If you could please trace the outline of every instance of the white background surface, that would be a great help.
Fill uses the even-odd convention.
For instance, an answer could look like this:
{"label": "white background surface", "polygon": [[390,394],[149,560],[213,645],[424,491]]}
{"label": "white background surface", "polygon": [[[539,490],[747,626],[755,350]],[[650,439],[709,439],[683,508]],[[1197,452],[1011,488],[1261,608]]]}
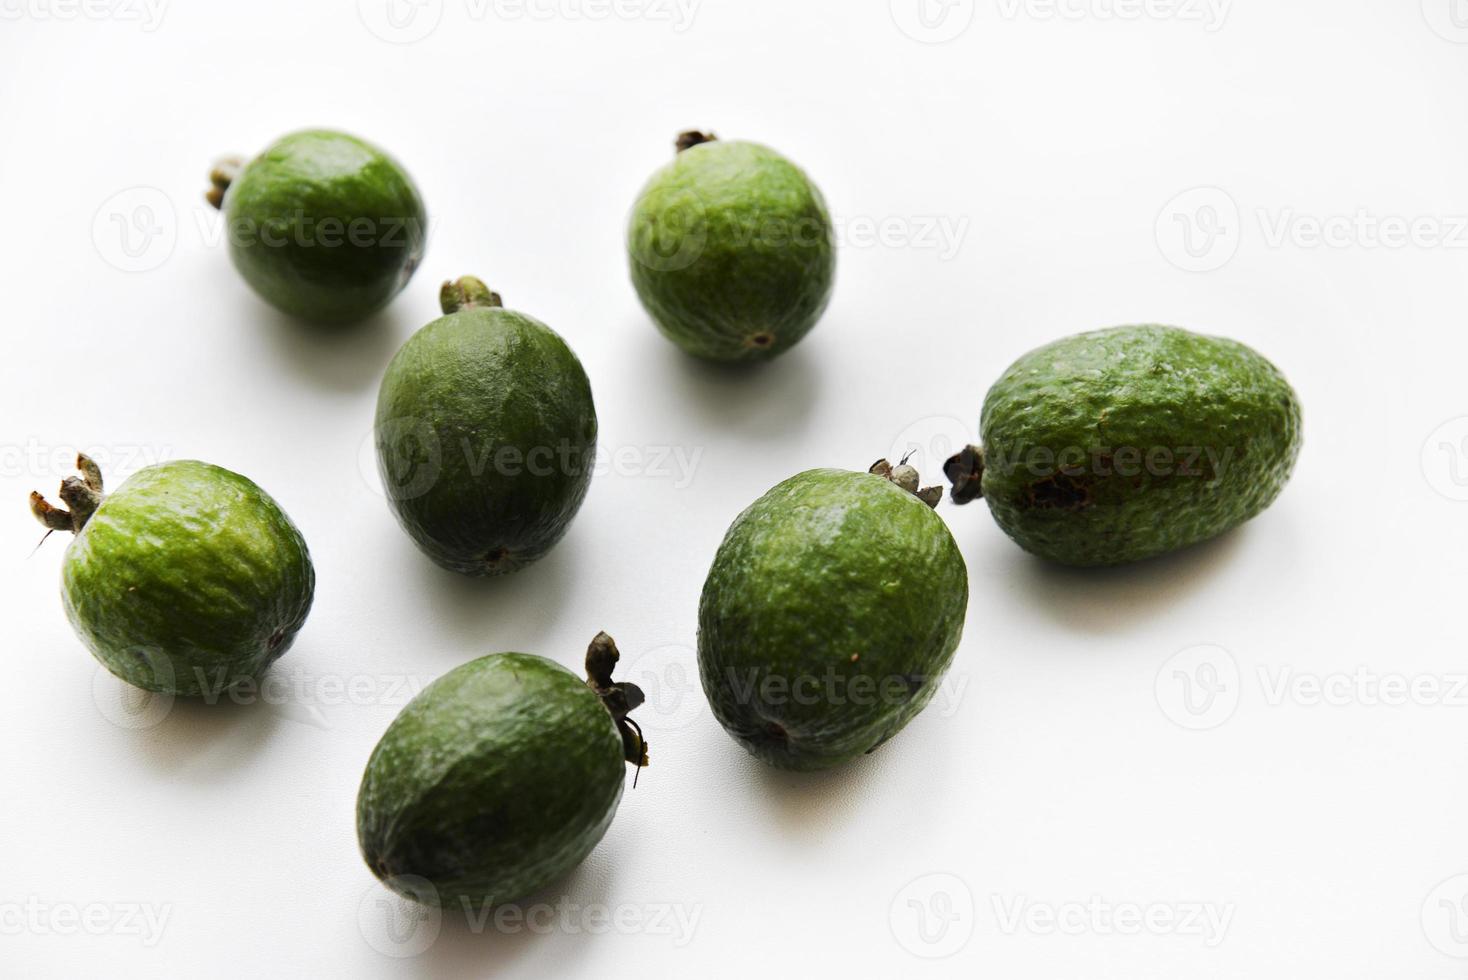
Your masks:
{"label": "white background surface", "polygon": [[[5,678],[0,688],[0,972],[16,976],[950,976],[1006,978],[1461,977],[1468,954],[1468,802],[1463,595],[1468,572],[1467,185],[1468,12],[1445,1],[1238,0],[1219,8],[1076,0],[1053,17],[1042,0],[961,0],[928,32],[903,0],[703,0],[684,24],[653,0],[598,18],[566,1],[521,8],[431,0],[395,35],[380,3],[169,3],[151,25],[123,1],[0,0],[0,177],[6,346],[3,371]],[[912,442],[931,477],[949,441],[974,428],[986,386],[1024,350],[1080,329],[1142,321],[1172,322],[1250,342],[1285,369],[1306,405],[1306,453],[1278,505],[1239,533],[1176,557],[1124,570],[1075,574],[1040,565],[1002,537],[983,507],[944,507],[973,580],[967,631],[945,694],[900,737],[867,760],[829,776],[781,776],[748,759],[707,714],[692,665],[697,594],[713,551],[734,514],[774,483],[812,465],[859,467]],[[395,924],[356,849],[352,809],[363,763],[411,688],[492,650],[525,649],[577,666],[589,637],[606,628],[656,702],[641,712],[655,760],[591,859],[549,899],[607,909],[626,932],[584,933],[580,909],[553,913],[548,934],[477,932],[460,918]],[[247,473],[280,500],[310,540],[320,580],[315,609],[264,704],[154,708],[101,673],[67,626],[56,589],[64,541],[37,542],[24,493],[55,490],[78,446],[94,452],[112,484],[158,458],[202,458]],[[387,513],[365,448],[379,375],[398,344],[433,316],[439,281],[472,271],[569,338],[593,378],[608,459],[571,534],[547,561],[507,581],[464,582],[423,560]],[[696,126],[777,146],[819,180],[843,228],[839,289],[826,321],[784,360],[743,376],[692,364],[653,331],[626,280],[622,241],[626,211],[680,129]],[[234,274],[201,195],[210,161],[308,125],[336,126],[380,142],[411,169],[432,211],[432,241],[419,276],[385,314],[351,337],[317,337],[272,312]],[[1209,710],[1182,687],[1213,669],[1223,687]],[[1401,221],[1418,221],[1412,241],[1382,244]],[[1191,921],[1195,909],[1228,919],[1226,930]],[[1333,244],[1312,240],[1310,223],[1331,222]]]}

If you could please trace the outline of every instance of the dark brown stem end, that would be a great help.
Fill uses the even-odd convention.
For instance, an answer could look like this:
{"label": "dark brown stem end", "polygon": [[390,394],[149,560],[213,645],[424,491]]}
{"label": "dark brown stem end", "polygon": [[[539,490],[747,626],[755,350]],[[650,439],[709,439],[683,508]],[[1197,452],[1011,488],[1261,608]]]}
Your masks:
{"label": "dark brown stem end", "polygon": [[649,764],[648,747],[639,727],[628,715],[646,701],[644,692],[636,685],[629,682],[616,683],[611,678],[620,655],[613,639],[606,632],[600,632],[589,645],[586,657],[587,684],[596,693],[612,716],[622,738],[625,760],[640,769]]}
{"label": "dark brown stem end", "polygon": [[676,142],[677,153],[681,153],[695,146],[717,141],[718,137],[712,133],[705,133],[697,131],[687,131],[679,135]]}
{"label": "dark brown stem end", "polygon": [[962,505],[970,503],[983,497],[982,481],[984,470],[984,454],[981,447],[970,445],[947,461],[944,468],[945,475],[952,485],[951,497],[956,504]]}

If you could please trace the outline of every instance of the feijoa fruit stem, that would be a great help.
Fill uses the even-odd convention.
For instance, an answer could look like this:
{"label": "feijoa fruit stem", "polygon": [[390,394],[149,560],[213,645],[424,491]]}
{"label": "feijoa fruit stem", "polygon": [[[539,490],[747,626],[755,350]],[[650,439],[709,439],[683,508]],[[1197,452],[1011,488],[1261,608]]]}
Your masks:
{"label": "feijoa fruit stem", "polygon": [[688,131],[680,134],[676,142],[677,152],[681,153],[695,146],[717,141],[718,137],[714,134],[697,131]]}
{"label": "feijoa fruit stem", "polygon": [[639,726],[627,716],[646,701],[644,692],[634,683],[613,681],[612,674],[620,658],[620,654],[613,639],[605,632],[600,632],[589,645],[585,661],[588,686],[594,691],[613,718],[622,737],[625,760],[640,769],[649,764],[648,747]]}
{"label": "feijoa fruit stem", "polygon": [[221,210],[225,194],[231,184],[238,176],[244,165],[244,160],[237,156],[229,156],[218,159],[209,173],[210,186],[205,195],[207,201],[217,210]]}
{"label": "feijoa fruit stem", "polygon": [[951,497],[956,504],[965,505],[983,497],[982,481],[984,470],[984,453],[982,447],[971,445],[949,459],[944,466],[945,475],[952,485]]}
{"label": "feijoa fruit stem", "polygon": [[869,473],[886,479],[916,497],[931,508],[936,509],[942,497],[942,489],[938,487],[920,487],[921,480],[918,470],[907,462],[912,455],[908,453],[895,467],[885,458],[878,461],[870,467]]}
{"label": "feijoa fruit stem", "polygon": [[97,464],[84,454],[79,453],[75,464],[82,476],[70,476],[61,481],[59,496],[68,509],[52,505],[38,491],[30,493],[30,507],[34,516],[50,531],[63,530],[78,534],[101,504],[103,497],[103,477]]}
{"label": "feijoa fruit stem", "polygon": [[475,308],[502,308],[503,304],[501,297],[479,279],[471,276],[465,276],[451,282],[445,282],[441,288],[440,297],[441,308],[446,315]]}

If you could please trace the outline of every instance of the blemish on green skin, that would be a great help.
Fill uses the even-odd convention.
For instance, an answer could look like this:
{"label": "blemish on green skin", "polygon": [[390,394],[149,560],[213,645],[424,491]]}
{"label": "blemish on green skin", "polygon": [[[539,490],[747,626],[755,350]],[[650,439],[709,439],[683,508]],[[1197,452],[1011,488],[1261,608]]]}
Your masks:
{"label": "blemish on green skin", "polygon": [[391,156],[365,141],[340,132],[313,130],[287,135],[241,168],[237,159],[221,161],[210,174],[211,187],[206,197],[223,211],[231,261],[260,297],[284,312],[315,322],[333,324],[355,322],[384,307],[406,284],[422,260],[427,234],[427,217],[421,197],[410,176]]}
{"label": "blemish on green skin", "polygon": [[981,426],[982,446],[965,449],[945,467],[958,503],[984,497],[1001,528],[1025,549],[1044,558],[1075,566],[1117,565],[1164,554],[1213,538],[1257,516],[1276,499],[1290,478],[1302,444],[1301,408],[1294,390],[1274,365],[1245,345],[1176,328],[1148,325],[1115,328],[1068,337],[1029,353],[1013,364],[987,394]]}
{"label": "blemish on green skin", "polygon": [[678,157],[649,181],[634,208],[627,237],[632,281],[647,311],[661,331],[689,354],[716,361],[760,361],[776,357],[798,343],[817,323],[829,303],[835,279],[835,245],[831,219],[820,191],[798,167],[771,149],[752,143],[721,140],[690,132],[680,137]]}
{"label": "blemish on green skin", "polygon": [[805,472],[776,486],[735,520],[714,559],[700,602],[698,652],[702,685],[718,720],[750,753],[780,768],[807,770],[835,767],[871,751],[898,732],[932,700],[958,646],[966,613],[968,590],[966,566],[946,526],[923,497],[894,483],[890,475],[825,469]]}

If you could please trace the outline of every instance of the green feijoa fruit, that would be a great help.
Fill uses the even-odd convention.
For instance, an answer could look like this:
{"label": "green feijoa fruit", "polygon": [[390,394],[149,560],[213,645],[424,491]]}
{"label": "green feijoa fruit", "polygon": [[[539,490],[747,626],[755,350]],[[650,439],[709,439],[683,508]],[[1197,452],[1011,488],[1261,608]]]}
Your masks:
{"label": "green feijoa fruit", "polygon": [[980,446],[971,446],[947,462],[956,502],[985,498],[998,525],[1026,551],[1071,566],[1111,566],[1165,554],[1221,535],[1261,513],[1278,497],[1291,475],[1301,448],[1302,415],[1297,395],[1273,363],[1242,343],[1166,326],[1145,325],[1114,328],[1071,336],[1033,351],[1016,361],[990,390],[983,406]]}
{"label": "green feijoa fruit", "polygon": [[590,383],[578,359],[561,337],[536,319],[502,308],[500,297],[475,278],[467,277],[443,286],[441,301],[446,315],[419,330],[394,357],[381,384],[374,433],[380,471],[389,502],[402,526],[431,559],[446,568],[472,577],[511,573],[544,556],[564,535],[586,496],[594,466],[597,420]]}
{"label": "green feijoa fruit", "polygon": [[698,657],[703,687],[717,719],[750,753],[782,769],[811,770],[835,767],[876,748],[903,728],[932,699],[959,643],[967,608],[968,586],[965,563],[948,529],[933,509],[942,493],[938,488],[919,489],[917,471],[904,463],[894,467],[883,460],[866,474],[826,468],[808,471],[779,484],[740,515],[727,532],[704,585],[699,612]]}
{"label": "green feijoa fruit", "polygon": [[175,461],[144,468],[104,498],[102,475],[93,461],[81,455],[76,463],[83,476],[66,478],[59,493],[69,510],[49,505],[38,493],[31,493],[31,510],[48,529],[73,532],[63,565],[63,598],[68,617],[83,642],[109,671],[136,687],[164,694],[211,697],[247,681],[254,682],[291,646],[311,607],[315,579],[306,543],[291,520],[268,494],[244,476],[201,461]]}
{"label": "green feijoa fruit", "polygon": [[645,308],[661,331],[686,352],[706,359],[729,362],[766,360],[789,350],[811,330],[828,306],[834,285],[836,260],[832,223],[822,194],[801,169],[768,147],[748,142],[718,142],[714,136],[687,132],[678,140],[678,157],[650,180],[632,212],[628,242],[632,280]]}
{"label": "green feijoa fruit", "polygon": [[328,130],[310,130],[286,135],[245,165],[233,158],[221,161],[210,175],[212,186],[206,198],[224,212],[229,254],[240,274],[263,299],[288,314],[319,323],[336,324],[358,321],[385,306],[407,283],[421,261],[426,242],[427,218],[418,189],[402,166],[382,150],[352,135]]}
{"label": "green feijoa fruit", "polygon": [[627,714],[645,700],[636,685],[614,683],[610,677],[619,654],[604,632],[594,639],[586,655],[587,682],[550,660],[522,653],[492,654],[457,668],[425,688],[395,719],[370,756],[357,800],[358,841],[365,861],[376,876],[401,895],[432,906],[488,908],[524,900],[575,868],[599,842],[610,824],[623,791],[625,764],[647,765],[646,745]]}

